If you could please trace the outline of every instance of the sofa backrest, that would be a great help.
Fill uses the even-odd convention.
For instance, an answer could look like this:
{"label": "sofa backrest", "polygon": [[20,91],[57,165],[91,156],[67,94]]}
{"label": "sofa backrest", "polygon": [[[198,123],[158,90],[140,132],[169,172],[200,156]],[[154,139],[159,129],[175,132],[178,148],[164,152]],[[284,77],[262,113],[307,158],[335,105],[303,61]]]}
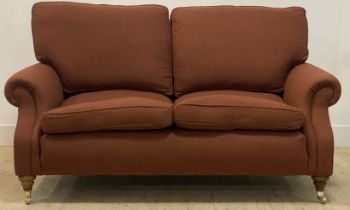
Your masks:
{"label": "sofa backrest", "polygon": [[157,92],[167,95],[172,95],[171,48],[169,14],[167,8],[159,5],[124,6],[99,5],[78,3],[51,2],[53,3],[38,3],[34,5],[32,13],[32,25],[35,53],[39,61],[50,65],[56,70],[62,81],[65,91],[71,93],[109,89],[131,89]]}
{"label": "sofa backrest", "polygon": [[296,7],[284,8],[221,6],[213,6],[211,7],[194,7],[176,8],[171,14],[174,82],[175,94],[180,95],[191,92],[218,89],[230,89],[265,92],[278,92],[282,91],[287,76],[292,67],[305,61],[308,55],[307,42],[307,23],[304,9]]}

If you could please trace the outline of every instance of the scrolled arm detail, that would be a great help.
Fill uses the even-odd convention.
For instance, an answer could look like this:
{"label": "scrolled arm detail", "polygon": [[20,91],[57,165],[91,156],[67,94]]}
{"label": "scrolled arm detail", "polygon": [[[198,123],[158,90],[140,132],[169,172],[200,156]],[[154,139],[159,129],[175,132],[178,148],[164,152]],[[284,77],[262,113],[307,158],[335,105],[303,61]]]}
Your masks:
{"label": "scrolled arm detail", "polygon": [[10,77],[5,86],[5,95],[8,101],[13,105],[18,107],[23,98],[20,97],[20,94],[16,94],[17,89],[22,89],[28,92],[33,98],[38,108],[52,108],[58,106],[63,100],[63,91],[61,83],[59,78],[55,71],[48,65],[39,63],[26,68],[18,72],[11,77]]}
{"label": "scrolled arm detail", "polygon": [[295,67],[288,76],[285,87],[284,95],[284,99],[287,104],[297,107],[303,112],[305,120],[302,130],[307,140],[307,144],[309,160],[309,174],[315,176],[331,176],[333,169],[333,155],[334,145],[333,134],[329,118],[328,107],[334,104],[339,100],[341,93],[341,87],[339,81],[331,74],[311,64],[302,64]]}
{"label": "scrolled arm detail", "polygon": [[15,157],[15,170],[17,175],[22,176],[31,176],[40,174],[40,152],[39,139],[41,135],[41,130],[39,124],[41,114],[46,111],[59,106],[62,102],[64,97],[61,83],[57,74],[50,66],[43,64],[35,64],[20,71],[12,76],[7,82],[5,86],[5,96],[10,103],[18,107],[18,117],[16,129],[14,137]]}
{"label": "scrolled arm detail", "polygon": [[[305,108],[311,106],[315,100],[315,96],[320,95],[323,97],[319,100],[323,102],[322,104],[328,107],[334,104],[339,100],[341,93],[341,87],[339,82],[334,76],[327,72],[313,65],[307,63],[296,66],[291,72],[288,77],[286,82],[284,96],[284,100],[289,104],[295,106],[299,108]],[[326,89],[327,93],[321,94],[317,94],[319,91]]]}

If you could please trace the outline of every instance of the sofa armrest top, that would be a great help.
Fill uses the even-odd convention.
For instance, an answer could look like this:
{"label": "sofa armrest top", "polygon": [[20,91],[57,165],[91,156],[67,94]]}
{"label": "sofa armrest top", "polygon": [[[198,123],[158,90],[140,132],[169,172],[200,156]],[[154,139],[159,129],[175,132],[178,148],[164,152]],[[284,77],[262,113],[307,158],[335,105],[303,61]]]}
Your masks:
{"label": "sofa armrest top", "polygon": [[36,105],[37,106],[41,106],[47,108],[52,108],[58,106],[64,99],[62,86],[59,78],[56,72],[49,66],[45,64],[38,63],[28,67],[16,73],[10,77],[5,86],[5,95],[7,99],[12,105],[16,106],[20,106],[21,100],[26,100],[24,96],[22,99],[21,94],[16,94],[17,89],[22,89],[28,92],[32,97]]}
{"label": "sofa armrest top", "polygon": [[[293,68],[288,77],[286,82],[284,95],[284,99],[287,104],[301,108],[305,108],[311,106],[314,101],[315,95],[318,97],[323,97],[318,99],[318,101],[322,101],[322,105],[326,106],[330,106],[336,103],[340,97],[341,93],[341,88],[340,83],[337,78],[325,71],[311,64],[306,63],[297,66]],[[323,94],[317,94],[323,90]]]}

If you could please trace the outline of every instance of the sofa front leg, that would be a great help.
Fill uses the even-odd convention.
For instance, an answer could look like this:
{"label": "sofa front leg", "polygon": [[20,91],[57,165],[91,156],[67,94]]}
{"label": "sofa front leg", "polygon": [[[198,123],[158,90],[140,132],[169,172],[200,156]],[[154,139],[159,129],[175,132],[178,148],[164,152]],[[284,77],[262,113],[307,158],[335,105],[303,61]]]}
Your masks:
{"label": "sofa front leg", "polygon": [[312,176],[313,182],[316,189],[318,201],[322,204],[326,204],[327,199],[326,199],[324,191],[325,191],[325,187],[329,178],[329,177],[316,176]]}
{"label": "sofa front leg", "polygon": [[34,176],[20,176],[18,177],[20,181],[24,191],[25,202],[28,206],[31,202],[31,197],[32,187],[34,183],[34,181],[36,177]]}

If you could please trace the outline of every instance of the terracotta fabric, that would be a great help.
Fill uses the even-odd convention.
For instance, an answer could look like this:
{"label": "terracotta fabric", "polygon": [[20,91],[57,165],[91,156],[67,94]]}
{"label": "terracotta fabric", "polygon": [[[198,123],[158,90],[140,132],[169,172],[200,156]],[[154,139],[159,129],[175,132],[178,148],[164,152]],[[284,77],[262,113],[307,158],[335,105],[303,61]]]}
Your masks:
{"label": "terracotta fabric", "polygon": [[274,94],[251,92],[222,90],[224,91],[207,91],[192,93],[182,96],[176,100],[174,107],[174,120],[177,126],[182,128],[193,129],[216,130],[233,130],[237,129],[252,130],[273,130],[277,131],[284,130],[298,130],[303,124],[304,117],[302,113],[296,108],[288,105],[278,96]]}
{"label": "terracotta fabric", "polygon": [[18,107],[18,118],[14,138],[15,174],[23,176],[36,174],[40,172],[39,151],[40,151],[39,142],[39,138],[41,134],[39,123],[39,118],[42,113],[59,105],[63,100],[63,91],[58,77],[55,71],[50,67],[44,64],[35,64],[20,71],[12,76],[7,82],[5,86],[5,95],[8,101],[15,106]]}
{"label": "terracotta fabric", "polygon": [[41,153],[42,173],[47,174],[98,175],[286,175],[307,175],[307,163],[306,140],[303,134],[296,132],[233,132],[195,131],[179,129],[167,129],[158,131],[139,131],[80,133],[68,135],[44,135],[41,139]]}
{"label": "terracotta fabric", "polygon": [[[33,32],[35,52],[38,60],[44,64],[36,64],[17,73],[8,80],[5,87],[5,96],[10,103],[18,107],[18,119],[14,139],[15,172],[19,176],[29,176],[46,174],[97,175],[298,175],[331,176],[333,164],[333,137],[327,108],[336,103],[340,96],[340,83],[334,76],[310,64],[302,64],[307,56],[307,32],[304,9],[298,8],[277,9],[258,7],[196,7],[175,9],[172,16],[174,77],[171,70],[170,32],[167,8],[155,5],[139,6],[113,6],[57,2],[35,4],[33,11]],[[149,127],[131,131],[117,126],[145,124],[150,123]],[[171,95],[173,77],[177,96],[183,95],[173,102],[166,95]],[[192,121],[212,122],[213,126],[188,124]],[[284,88],[283,99],[270,92],[281,92]],[[113,128],[113,131],[93,131],[101,128],[106,129]],[[64,89],[68,92],[69,98],[64,99]],[[174,122],[184,128],[175,128]]]}
{"label": "terracotta fabric", "polygon": [[167,97],[156,93],[137,91],[117,90],[108,91],[90,92],[73,96],[64,101],[60,107],[48,111],[43,114],[41,121],[41,127],[45,133],[64,133],[90,131],[115,130],[138,130],[161,129],[171,126],[172,122],[172,108],[173,102]]}
{"label": "terracotta fabric", "polygon": [[66,92],[81,92],[114,89],[127,89],[157,92],[168,95],[172,94],[171,56],[170,29],[168,17],[168,10],[165,6],[154,5],[132,6],[118,6],[57,2],[51,3],[45,2],[35,4],[33,8],[32,26],[35,52],[37,59],[54,67],[62,80],[63,86]]}
{"label": "terracotta fabric", "polygon": [[187,7],[174,9],[171,16],[174,76],[175,94],[180,95],[192,92],[209,90],[228,89],[268,92],[281,92],[288,74],[292,67],[305,61],[308,55],[307,42],[307,23],[304,9],[299,7],[281,8],[253,7],[221,6],[211,6],[209,7]]}
{"label": "terracotta fabric", "polygon": [[303,64],[294,68],[289,75],[285,88],[284,99],[287,103],[300,109],[305,114],[305,122],[303,128],[303,132],[306,136],[308,140],[309,163],[310,167],[310,173],[316,176],[330,176],[333,171],[333,150],[334,145],[333,136],[328,111],[328,107],[336,103],[340,97],[341,91],[341,87],[339,81],[334,76],[315,66],[310,64]]}

